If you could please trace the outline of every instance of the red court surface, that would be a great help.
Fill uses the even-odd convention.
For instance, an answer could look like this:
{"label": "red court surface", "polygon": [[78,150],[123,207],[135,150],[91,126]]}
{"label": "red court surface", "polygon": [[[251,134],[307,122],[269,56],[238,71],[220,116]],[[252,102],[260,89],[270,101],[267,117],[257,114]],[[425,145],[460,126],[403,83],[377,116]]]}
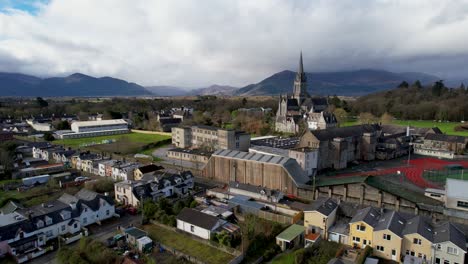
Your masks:
{"label": "red court surface", "polygon": [[360,172],[343,174],[337,175],[338,176],[353,176],[364,175],[377,176],[393,174],[397,173],[399,171],[410,181],[416,185],[423,188],[433,188],[437,187],[437,186],[427,181],[423,178],[423,172],[426,170],[439,170],[443,169],[448,165],[457,164],[461,165],[465,168],[468,168],[468,160],[460,161],[454,161],[442,160],[435,158],[417,158],[410,161],[409,167],[407,162],[403,162],[402,166],[395,167],[382,169],[377,169],[373,171]]}

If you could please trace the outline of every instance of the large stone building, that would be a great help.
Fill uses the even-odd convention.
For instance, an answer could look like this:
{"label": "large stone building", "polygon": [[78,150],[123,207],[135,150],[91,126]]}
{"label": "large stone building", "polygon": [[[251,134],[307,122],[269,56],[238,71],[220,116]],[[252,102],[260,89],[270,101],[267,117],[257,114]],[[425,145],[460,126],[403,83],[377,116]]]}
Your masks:
{"label": "large stone building", "polygon": [[172,142],[176,147],[183,148],[204,148],[208,150],[225,149],[230,149],[234,150],[247,151],[250,145],[250,134],[241,131],[237,131],[230,129],[223,129],[211,126],[197,125],[198,126],[186,127],[178,127],[172,128]]}
{"label": "large stone building", "polygon": [[296,196],[298,195],[298,189],[301,187],[307,188],[306,184],[310,180],[295,159],[287,157],[277,156],[254,153],[243,152],[234,150],[219,150],[214,152],[203,170],[203,177],[228,184],[231,182],[238,182],[244,184],[248,184],[256,186],[261,186],[273,190],[278,190],[284,193]]}
{"label": "large stone building", "polygon": [[307,79],[303,67],[302,52],[300,56],[299,69],[294,80],[293,95],[280,96],[275,125],[275,130],[279,132],[294,133],[300,133],[300,123],[302,122],[310,129],[325,129],[331,127],[335,127],[337,123],[335,116],[331,113],[325,112],[328,105],[327,99],[320,97],[311,97],[307,91]]}
{"label": "large stone building", "polygon": [[327,168],[338,169],[346,168],[349,162],[360,160],[374,160],[376,151],[377,141],[377,133],[379,130],[379,125],[361,125],[355,126],[312,131],[308,130],[303,134],[299,143],[299,147],[315,148],[319,149],[317,170],[319,170]]}

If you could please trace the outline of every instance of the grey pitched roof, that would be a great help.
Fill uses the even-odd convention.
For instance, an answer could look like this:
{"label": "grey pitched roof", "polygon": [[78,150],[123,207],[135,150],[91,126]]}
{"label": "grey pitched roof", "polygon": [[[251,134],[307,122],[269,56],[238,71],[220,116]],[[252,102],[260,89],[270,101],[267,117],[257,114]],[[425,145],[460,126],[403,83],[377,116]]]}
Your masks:
{"label": "grey pitched roof", "polygon": [[417,233],[428,240],[432,242],[434,239],[433,233],[434,231],[427,220],[420,216],[415,216],[407,221],[402,233],[404,235]]}
{"label": "grey pitched roof", "polygon": [[468,137],[451,135],[439,134],[430,133],[425,136],[425,139],[430,140],[436,141],[440,141],[454,143],[465,143],[468,139]]}
{"label": "grey pitched roof", "polygon": [[386,210],[383,215],[382,214],[377,224],[374,229],[375,231],[384,230],[389,230],[395,234],[401,237],[402,237],[402,232],[406,222],[404,218],[397,212],[392,210]]}
{"label": "grey pitched roof", "polygon": [[208,230],[212,230],[215,227],[219,220],[218,218],[201,212],[190,208],[185,208],[178,214],[177,219],[188,223]]}
{"label": "grey pitched roof", "polygon": [[305,208],[304,211],[317,211],[326,216],[329,216],[338,206],[338,204],[331,198],[325,198],[321,197]]}
{"label": "grey pitched roof", "polygon": [[461,231],[451,223],[447,222],[436,228],[435,227],[434,238],[434,243],[451,242],[466,252],[466,238],[463,232]]}
{"label": "grey pitched roof", "polygon": [[367,124],[365,125],[361,125],[345,127],[339,127],[320,130],[316,130],[310,131],[318,140],[323,141],[331,140],[335,138],[345,138],[355,136],[361,136],[365,133],[375,132],[379,130],[379,126],[375,124]]}
{"label": "grey pitched roof", "polygon": [[375,227],[378,222],[380,216],[380,212],[376,209],[372,207],[368,207],[358,210],[351,220],[350,223],[359,222],[357,221],[362,221],[371,226]]}

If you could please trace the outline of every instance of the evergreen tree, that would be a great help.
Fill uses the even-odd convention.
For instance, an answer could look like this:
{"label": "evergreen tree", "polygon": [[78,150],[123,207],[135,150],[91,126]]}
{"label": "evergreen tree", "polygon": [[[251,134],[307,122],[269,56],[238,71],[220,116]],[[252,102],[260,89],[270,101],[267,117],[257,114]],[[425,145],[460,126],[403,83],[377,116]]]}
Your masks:
{"label": "evergreen tree", "polygon": [[409,84],[405,81],[404,81],[398,85],[398,88],[408,88],[409,86]]}
{"label": "evergreen tree", "polygon": [[412,85],[412,87],[420,89],[422,88],[422,85],[420,81],[418,80],[416,80]]}

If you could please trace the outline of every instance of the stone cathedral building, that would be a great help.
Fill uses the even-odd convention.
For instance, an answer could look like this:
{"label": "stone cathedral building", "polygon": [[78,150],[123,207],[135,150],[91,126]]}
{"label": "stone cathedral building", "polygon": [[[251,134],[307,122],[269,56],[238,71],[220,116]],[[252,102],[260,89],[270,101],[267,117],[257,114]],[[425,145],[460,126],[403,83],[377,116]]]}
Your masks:
{"label": "stone cathedral building", "polygon": [[296,134],[303,131],[299,131],[299,125],[302,121],[311,130],[324,129],[337,126],[337,121],[334,115],[326,110],[328,106],[327,98],[323,97],[311,97],[307,91],[307,78],[303,68],[303,64],[302,53],[300,54],[299,69],[294,80],[293,95],[280,95],[278,110],[276,115],[275,130],[279,132],[294,133]]}

